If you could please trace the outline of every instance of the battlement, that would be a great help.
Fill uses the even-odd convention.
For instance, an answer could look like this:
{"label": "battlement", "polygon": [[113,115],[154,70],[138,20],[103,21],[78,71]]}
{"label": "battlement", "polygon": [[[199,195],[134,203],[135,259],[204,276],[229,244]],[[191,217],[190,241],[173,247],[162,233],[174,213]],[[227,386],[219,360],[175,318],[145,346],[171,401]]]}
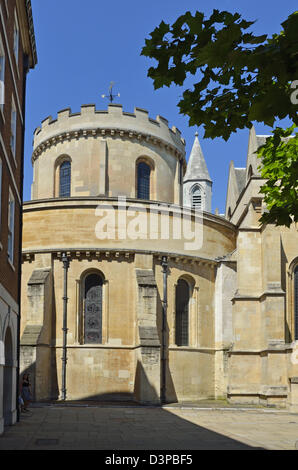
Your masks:
{"label": "battlement", "polygon": [[167,119],[159,115],[154,119],[150,118],[148,111],[141,108],[135,107],[134,113],[124,112],[121,104],[109,104],[107,110],[96,110],[95,104],[88,104],[82,105],[79,113],[72,113],[70,108],[63,109],[57,113],[57,118],[53,120],[52,116],[48,116],[34,132],[34,150],[51,139],[55,139],[64,134],[79,133],[95,135],[99,131],[103,136],[106,129],[111,131],[114,136],[118,131],[122,137],[127,132],[130,136],[135,135],[139,138],[143,136],[147,138],[150,137],[176,148],[183,156],[185,152],[185,141],[182,137],[180,131],[174,125],[171,129]]}

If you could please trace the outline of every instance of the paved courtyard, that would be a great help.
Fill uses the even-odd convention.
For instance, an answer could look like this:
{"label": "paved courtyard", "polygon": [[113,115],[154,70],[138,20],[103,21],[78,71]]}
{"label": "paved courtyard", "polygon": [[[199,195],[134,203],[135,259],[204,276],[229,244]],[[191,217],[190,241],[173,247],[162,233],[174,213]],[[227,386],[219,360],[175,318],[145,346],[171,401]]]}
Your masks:
{"label": "paved courtyard", "polygon": [[169,407],[163,408],[103,405],[75,406],[55,404],[34,404],[28,413],[22,413],[19,424],[5,428],[5,432],[0,438],[0,450],[85,449],[118,450],[184,450],[207,449],[295,449],[298,438],[298,415],[281,410],[247,409],[184,407]]}

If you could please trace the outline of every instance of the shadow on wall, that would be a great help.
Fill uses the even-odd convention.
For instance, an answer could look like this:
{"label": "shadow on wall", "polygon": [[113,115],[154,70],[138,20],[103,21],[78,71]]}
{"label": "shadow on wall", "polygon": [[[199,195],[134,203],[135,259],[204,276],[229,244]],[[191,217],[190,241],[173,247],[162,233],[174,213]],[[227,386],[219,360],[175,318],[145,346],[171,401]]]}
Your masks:
{"label": "shadow on wall", "polygon": [[[287,292],[287,284],[286,286],[287,281],[286,277],[288,260],[283,246],[282,237],[280,241],[281,249],[281,288],[283,292]],[[285,323],[285,341],[290,344],[293,340],[290,326],[288,322],[289,319],[287,313],[287,301],[286,303],[287,296],[284,296],[284,301]]]}
{"label": "shadow on wall", "polygon": [[[51,366],[50,370],[51,374],[50,383],[50,393],[51,399],[57,399],[59,396],[58,380],[57,373],[57,365],[55,348],[52,348],[51,355]],[[54,282],[53,281],[52,300],[53,298],[52,305],[52,324],[51,326],[52,330],[50,331],[55,332],[56,330],[56,316],[57,318],[56,309],[56,297],[55,293]]]}

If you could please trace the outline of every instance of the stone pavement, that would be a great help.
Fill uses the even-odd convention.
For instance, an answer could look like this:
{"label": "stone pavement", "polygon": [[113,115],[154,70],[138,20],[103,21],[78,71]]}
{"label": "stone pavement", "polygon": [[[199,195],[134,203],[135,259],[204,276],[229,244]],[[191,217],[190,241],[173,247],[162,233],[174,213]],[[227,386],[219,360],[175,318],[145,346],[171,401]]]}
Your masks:
{"label": "stone pavement", "polygon": [[147,407],[127,405],[41,404],[33,404],[28,413],[22,413],[20,422],[13,426],[7,427],[0,439],[0,450],[66,450],[70,449],[133,450],[185,450],[208,449],[294,449],[298,440],[298,415],[282,410],[201,406],[195,405],[156,407]]}

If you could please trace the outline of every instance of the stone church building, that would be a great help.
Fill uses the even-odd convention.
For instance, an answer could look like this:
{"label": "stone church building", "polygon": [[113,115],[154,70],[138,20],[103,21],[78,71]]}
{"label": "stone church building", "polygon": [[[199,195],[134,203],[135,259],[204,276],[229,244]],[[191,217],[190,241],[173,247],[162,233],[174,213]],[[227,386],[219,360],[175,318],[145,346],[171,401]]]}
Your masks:
{"label": "stone church building", "polygon": [[298,272],[297,227],[259,226],[259,218],[265,208],[259,190],[262,183],[255,151],[265,138],[250,131],[246,168],[235,168],[232,161],[230,165],[225,216],[211,214],[212,183],[197,135],[187,165],[185,157],[185,142],[177,128],[169,128],[167,120],[159,115],[153,120],[145,110],[138,108],[132,113],[124,112],[121,105],[110,104],[107,111],[97,111],[94,105],[83,105],[79,113],[71,113],[70,108],[58,112],[57,119],[47,118],[34,133],[32,201],[24,203],[23,239],[21,353],[21,371],[31,371],[35,400],[130,400],[142,403],[155,403],[205,399],[227,399],[231,402],[298,407]]}

